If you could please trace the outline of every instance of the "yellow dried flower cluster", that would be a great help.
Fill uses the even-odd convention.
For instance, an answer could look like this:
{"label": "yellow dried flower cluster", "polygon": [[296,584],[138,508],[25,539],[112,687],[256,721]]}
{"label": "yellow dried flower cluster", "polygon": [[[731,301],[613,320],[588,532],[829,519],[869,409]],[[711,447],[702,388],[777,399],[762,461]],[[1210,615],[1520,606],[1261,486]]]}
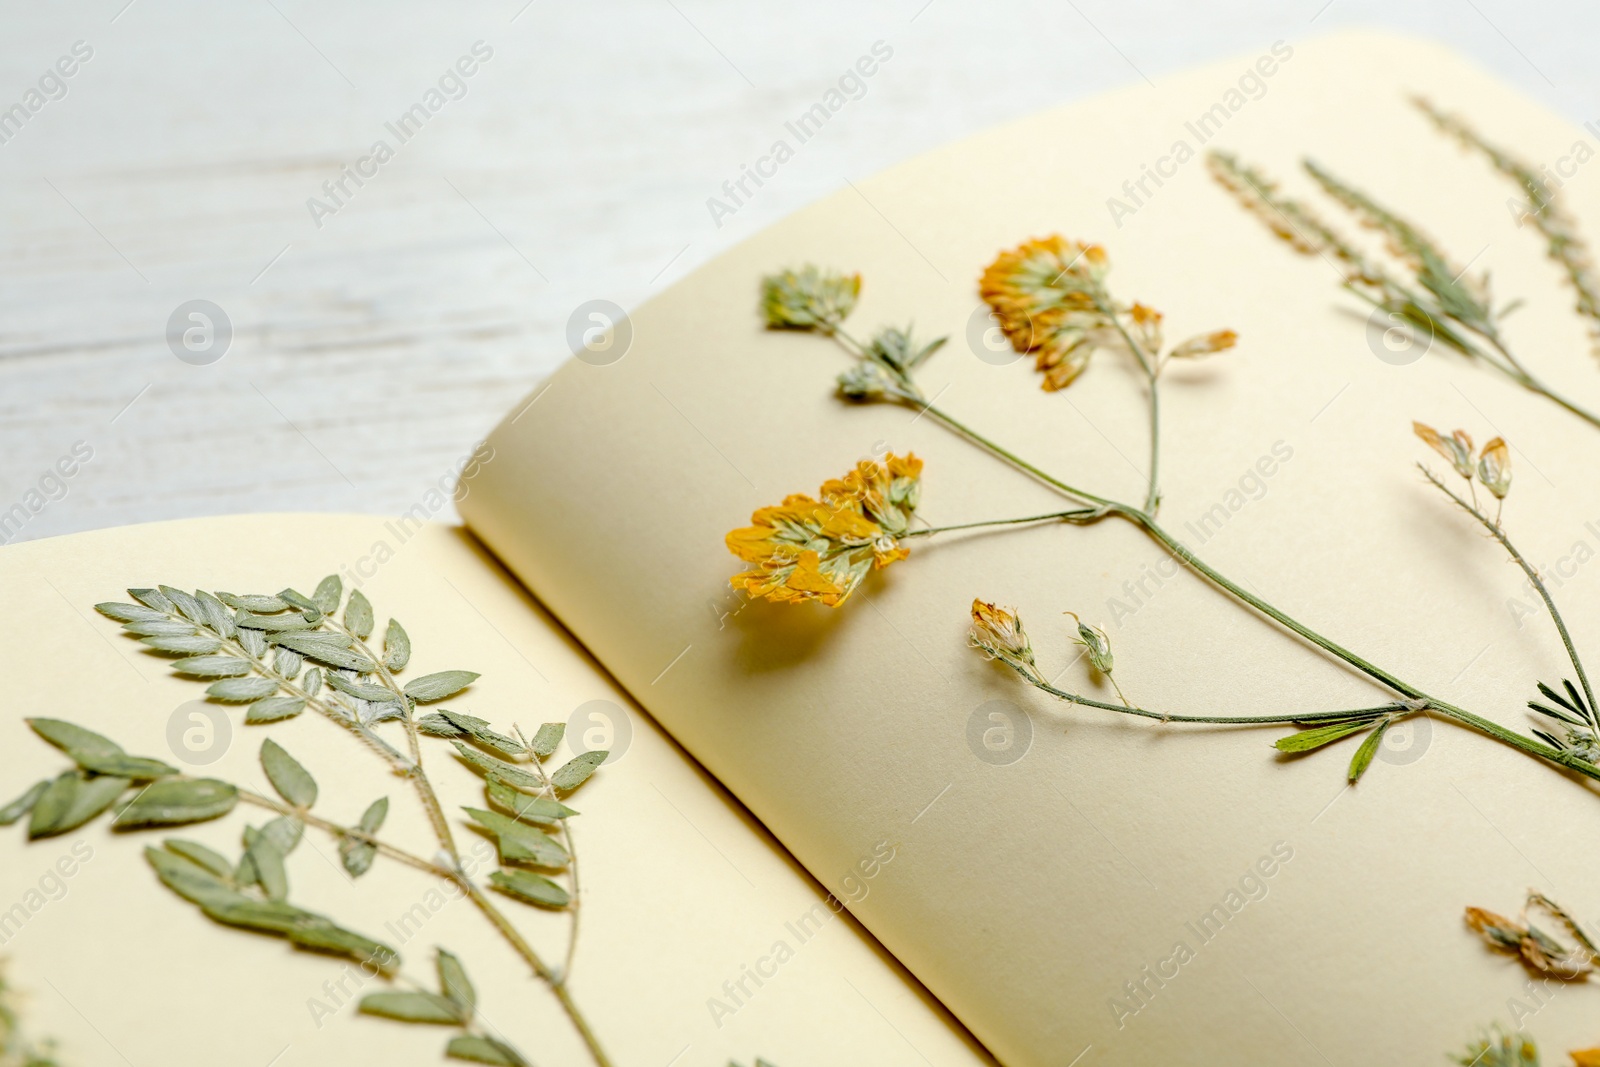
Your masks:
{"label": "yellow dried flower cluster", "polygon": [[880,569],[910,554],[899,542],[910,530],[910,520],[919,501],[922,462],[913,455],[900,456],[890,453],[884,462],[862,461],[842,479],[830,480],[821,486],[818,500],[802,494],[789,495],[780,505],[758,509],[752,516],[752,526],[733,530],[726,537],[727,548],[736,556],[754,566],[730,579],[736,589],[777,602],[818,601],[833,608],[843,603],[872,569]]}
{"label": "yellow dried flower cluster", "polygon": [[[1083,372],[1094,352],[1102,348],[1137,347],[1136,355],[1152,375],[1159,369],[1163,341],[1160,312],[1138,303],[1123,307],[1114,301],[1103,284],[1111,266],[1103,247],[1053,236],[1028,241],[999,255],[980,278],[980,294],[989,305],[1014,349],[1035,355],[1035,369],[1044,374],[1043,389],[1053,391],[1067,387]],[[1195,358],[1232,348],[1238,337],[1229,329],[1198,336],[1175,346],[1165,358]]]}

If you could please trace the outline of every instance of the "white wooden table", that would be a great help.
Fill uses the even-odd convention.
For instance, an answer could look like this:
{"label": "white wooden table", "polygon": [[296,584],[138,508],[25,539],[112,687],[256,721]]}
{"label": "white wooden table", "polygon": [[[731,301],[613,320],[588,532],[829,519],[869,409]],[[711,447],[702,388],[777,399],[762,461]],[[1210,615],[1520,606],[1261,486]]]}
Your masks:
{"label": "white wooden table", "polygon": [[[417,502],[523,392],[567,354],[568,318],[596,297],[631,307],[727,246],[800,205],[927,147],[1069,98],[1351,23],[1383,24],[1446,40],[1578,121],[1600,117],[1600,72],[1590,54],[1600,16],[1591,5],[1480,0],[1227,0],[1220,2],[913,0],[871,4],[830,0],[778,7],[721,0],[317,4],[302,0],[9,0],[0,20],[0,354],[0,541],[179,516],[257,510],[403,511]],[[706,203],[879,42],[893,51],[853,99],[730,216],[715,221]],[[222,359],[196,366],[176,358],[165,335],[174,309],[196,298],[214,302],[233,327]],[[480,42],[492,50],[403,144],[388,128]],[[395,153],[335,202],[322,191],[383,138]],[[3,116],[44,78],[38,109],[13,131]],[[47,76],[80,40],[93,54],[58,84]],[[48,473],[76,447],[93,455],[60,480]],[[338,210],[313,219],[311,196]]]}

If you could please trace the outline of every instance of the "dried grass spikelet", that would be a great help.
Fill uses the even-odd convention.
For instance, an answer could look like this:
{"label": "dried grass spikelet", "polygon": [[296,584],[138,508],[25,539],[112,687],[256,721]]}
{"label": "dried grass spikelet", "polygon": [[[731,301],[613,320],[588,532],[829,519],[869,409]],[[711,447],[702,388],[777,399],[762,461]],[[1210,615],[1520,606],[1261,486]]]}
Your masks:
{"label": "dried grass spikelet", "polygon": [[921,460],[910,454],[902,457],[890,453],[884,462],[863,461],[845,476],[822,484],[818,500],[802,494],[790,495],[779,505],[761,508],[752,515],[752,526],[732,530],[725,538],[728,549],[737,557],[755,566],[731,578],[733,587],[776,602],[796,603],[815,600],[833,608],[843,603],[872,569],[880,569],[909,555],[909,550],[901,545],[920,497]]}
{"label": "dried grass spikelet", "polygon": [[[1044,374],[1043,388],[1049,392],[1067,387],[1081,374],[1094,350],[1114,342],[1115,326],[1103,282],[1111,266],[1103,248],[1054,235],[1030,240],[999,255],[985,270],[980,279],[980,295],[989,304],[1016,352],[1034,352],[1036,369]],[[1159,314],[1142,307],[1142,313],[1159,327]]]}

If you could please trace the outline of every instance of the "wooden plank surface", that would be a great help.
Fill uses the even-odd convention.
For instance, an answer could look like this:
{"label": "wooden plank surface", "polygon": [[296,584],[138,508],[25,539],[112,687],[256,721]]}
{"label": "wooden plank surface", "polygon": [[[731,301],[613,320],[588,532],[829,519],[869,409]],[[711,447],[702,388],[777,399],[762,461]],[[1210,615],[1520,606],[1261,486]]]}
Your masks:
{"label": "wooden plank surface", "polygon": [[[1507,0],[1436,0],[1408,5],[1240,0],[1200,5],[910,0],[870,5],[830,0],[780,8],[721,0],[611,0],[607,3],[313,4],[303,0],[65,0],[47,3],[6,4],[0,82],[0,542],[176,516],[270,510],[400,512],[421,501],[501,415],[567,354],[569,319],[590,299],[632,307],[723,248],[800,205],[925,148],[1075,96],[1354,23],[1378,23],[1446,40],[1578,121],[1600,116],[1600,74],[1584,52],[1600,17],[1576,4],[1513,5]],[[720,219],[708,206],[804,114],[880,43],[879,58],[821,130]],[[165,335],[174,309],[199,298],[221,307],[234,332],[225,356],[202,366],[177,359]],[[394,154],[334,199],[323,187],[366,158],[381,138]],[[420,103],[424,119],[405,141],[387,126]],[[4,124],[12,104],[38,108]]]}

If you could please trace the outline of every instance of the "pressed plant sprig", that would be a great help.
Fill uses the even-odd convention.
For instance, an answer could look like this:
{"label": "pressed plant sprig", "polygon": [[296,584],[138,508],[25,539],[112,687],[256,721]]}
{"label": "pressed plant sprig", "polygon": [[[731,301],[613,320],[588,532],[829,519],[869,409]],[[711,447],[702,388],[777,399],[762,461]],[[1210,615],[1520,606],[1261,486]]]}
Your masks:
{"label": "pressed plant sprig", "polygon": [[[1295,619],[1205,563],[1159,523],[1153,511],[1159,498],[1159,373],[1145,375],[1153,457],[1142,505],[1117,500],[1055,477],[928,401],[915,376],[923,358],[901,358],[896,354],[934,352],[939,344],[917,345],[906,331],[888,329],[864,345],[842,327],[861,285],[859,277],[809,269],[772,276],[764,282],[769,327],[808,330],[836,339],[855,361],[839,379],[840,394],[852,401],[887,401],[914,405],[984,450],[1052,487],[1076,506],[1047,516],[963,523],[951,530],[1050,519],[1081,525],[1116,517],[1137,526],[1181,563],[1224,592],[1392,691],[1395,699],[1379,706],[1321,711],[1297,710],[1255,716],[1175,714],[1127,704],[1113,704],[1057,688],[1038,670],[1032,645],[1015,613],[978,599],[973,606],[972,643],[1045,693],[1084,706],[1171,722],[1245,725],[1296,724],[1302,729],[1277,741],[1279,751],[1295,754],[1319,750],[1347,737],[1365,735],[1346,773],[1355,782],[1368,770],[1388,729],[1407,718],[1425,713],[1483,733],[1530,756],[1591,779],[1600,780],[1587,737],[1593,736],[1593,697],[1532,706],[1541,716],[1577,719],[1582,731],[1563,739],[1542,730],[1530,737],[1429,693]],[[1079,358],[1082,347],[1119,352],[1140,367],[1162,365],[1150,359],[1154,337],[1137,335],[1132,310],[1106,293],[1108,258],[1098,247],[1055,237],[1028,242],[999,256],[984,274],[981,288],[1018,352],[1047,351],[1036,363],[1047,375],[1064,360]],[[1476,454],[1463,433],[1444,442],[1427,439],[1500,502],[1510,488],[1509,449],[1498,439]],[[836,587],[820,593],[750,584],[749,573],[734,578],[734,585],[770,599],[793,602],[816,599],[835,607],[845,600]],[[743,558],[783,564],[805,549],[775,548],[768,536],[757,553],[749,531],[734,531],[729,544]],[[1516,559],[1520,559],[1496,519],[1466,505]],[[866,474],[855,490],[840,496],[865,515]],[[1580,679],[1587,678],[1562,622],[1558,626]],[[776,291],[788,310],[780,320],[770,313]],[[1232,343],[1232,333],[1220,332],[1214,346],[1217,350]],[[1127,320],[1119,331],[1110,322],[1119,315]]]}
{"label": "pressed plant sprig", "polygon": [[[108,738],[66,721],[29,719],[33,731],[72,759],[76,768],[39,783],[0,810],[0,825],[27,818],[32,839],[65,833],[112,809],[115,830],[179,826],[220,818],[242,802],[270,813],[267,823],[244,827],[242,855],[233,860],[198,842],[172,838],[145,852],[162,883],[216,922],[285,938],[297,947],[349,957],[397,988],[364,997],[359,1010],[368,1015],[455,1028],[444,1052],[450,1058],[511,1067],[525,1067],[528,1060],[476,1017],[476,994],[459,958],[441,948],[437,957],[438,993],[404,975],[396,950],[291,902],[287,860],[308,827],[331,836],[352,879],[364,875],[380,855],[444,880],[467,898],[561,1005],[598,1067],[610,1062],[567,986],[577,934],[577,873],[565,797],[587,781],[608,753],[582,753],[550,772],[543,765],[563,741],[564,724],[546,723],[529,739],[497,732],[486,720],[443,708],[418,717],[415,707],[455,697],[479,678],[474,672],[450,669],[399,682],[413,655],[409,634],[391,618],[378,649],[368,645],[376,623],[371,604],[358,589],[344,599],[341,580],[330,575],[309,598],[290,588],[272,595],[191,594],[169,586],[129,590],[134,602],[95,605],[153,652],[172,656],[176,674],[207,682],[211,700],[244,706],[244,723],[261,726],[311,712],[343,728],[414,789],[439,847],[433,857],[412,854],[379,837],[389,811],[387,798],[375,799],[351,825],[315,812],[320,790],[309,771],[270,737],[261,744],[261,765],[276,797],[216,779],[186,776],[161,761],[130,755]],[[450,820],[423,766],[422,736],[449,739],[461,761],[484,778],[485,806],[463,808],[476,828],[496,844],[501,864],[482,886],[464,861]],[[545,963],[491,896],[491,892],[543,910],[565,911],[572,919],[565,964],[559,970]],[[383,732],[398,727],[405,735],[398,748]],[[565,871],[568,887],[553,880]]]}
{"label": "pressed plant sprig", "polygon": [[19,994],[8,983],[3,960],[0,960],[0,1067],[59,1067],[55,1054],[54,1042],[47,1039],[41,1040],[30,1038],[23,1025],[23,1013]]}
{"label": "pressed plant sprig", "polygon": [[[1471,277],[1418,227],[1314,161],[1304,160],[1304,169],[1332,200],[1348,211],[1362,225],[1385,236],[1390,263],[1362,251],[1303,202],[1286,195],[1261,171],[1226,152],[1212,151],[1207,158],[1213,177],[1278,237],[1300,254],[1322,256],[1343,273],[1343,287],[1369,304],[1406,323],[1424,344],[1436,337],[1453,350],[1493,370],[1600,429],[1600,415],[1560,393],[1533,372],[1513,350],[1500,329],[1505,318],[1521,301],[1494,307],[1487,273]],[[1537,216],[1548,228],[1552,255],[1565,263],[1569,279],[1580,294],[1578,310],[1588,318],[1593,311],[1593,279],[1574,223],[1563,215],[1550,215],[1548,202]],[[1555,234],[1563,235],[1558,249]]]}
{"label": "pressed plant sprig", "polygon": [[[1516,957],[1534,973],[1569,981],[1582,980],[1600,968],[1600,948],[1582,927],[1569,913],[1543,894],[1530,889],[1519,919],[1513,920],[1481,908],[1470,907],[1465,910],[1465,923],[1494,950]],[[1571,939],[1572,945],[1564,944],[1531,922],[1529,912],[1545,913]]]}

